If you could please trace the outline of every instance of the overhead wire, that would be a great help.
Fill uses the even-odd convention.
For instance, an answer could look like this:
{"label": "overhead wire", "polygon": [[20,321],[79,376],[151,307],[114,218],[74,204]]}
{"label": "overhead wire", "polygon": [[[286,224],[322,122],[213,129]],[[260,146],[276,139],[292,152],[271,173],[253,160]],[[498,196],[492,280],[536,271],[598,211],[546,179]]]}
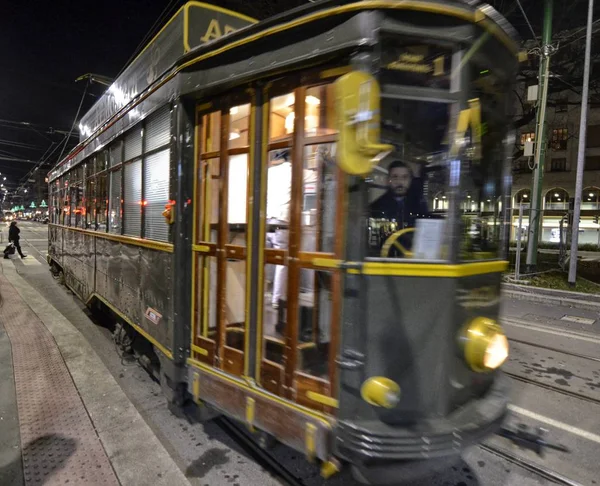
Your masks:
{"label": "overhead wire", "polygon": [[532,34],[533,38],[537,44],[539,47],[540,45],[534,30],[522,6],[520,0],[516,0],[519,8]]}
{"label": "overhead wire", "polygon": [[87,91],[89,87],[90,83],[89,79],[88,79],[85,86],[84,91],[82,96],[75,116],[70,130],[68,134],[65,139],[65,143],[64,144],[61,152],[58,158],[59,162],[61,160],[65,149],[67,145],[78,119]]}
{"label": "overhead wire", "polygon": [[178,0],[171,0],[159,15],[155,21],[145,35],[126,62],[122,68],[115,77],[115,79],[122,74],[132,60],[139,55],[141,49],[152,36],[156,28],[170,12],[174,4],[178,4]]}

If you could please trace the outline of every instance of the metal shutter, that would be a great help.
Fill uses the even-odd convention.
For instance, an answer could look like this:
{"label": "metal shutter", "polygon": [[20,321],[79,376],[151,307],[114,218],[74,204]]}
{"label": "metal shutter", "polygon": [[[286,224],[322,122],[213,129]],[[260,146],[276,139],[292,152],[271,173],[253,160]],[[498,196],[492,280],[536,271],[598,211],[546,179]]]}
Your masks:
{"label": "metal shutter", "polygon": [[117,234],[121,234],[121,171],[120,169],[110,173],[110,188],[109,211],[109,232]]}
{"label": "metal shutter", "polygon": [[142,161],[139,159],[124,166],[124,186],[123,190],[124,200],[124,235],[141,237],[141,223],[142,193],[141,189]]}
{"label": "metal shutter", "polygon": [[146,130],[145,134],[146,138],[145,144],[146,144],[144,152],[150,151],[169,143],[170,139],[171,117],[171,113],[170,106],[166,106],[155,113],[148,119],[146,126]]}
{"label": "metal shutter", "polygon": [[144,163],[144,193],[145,207],[144,234],[145,238],[165,242],[169,240],[169,226],[162,215],[169,198],[170,153],[169,148],[146,157]]}
{"label": "metal shutter", "polygon": [[122,163],[122,141],[120,140],[111,144],[109,149],[110,155],[109,160],[111,168]]}
{"label": "metal shutter", "polygon": [[140,124],[131,130],[126,136],[124,140],[125,147],[124,151],[125,153],[124,160],[127,161],[142,155],[142,138],[141,134],[142,130]]}

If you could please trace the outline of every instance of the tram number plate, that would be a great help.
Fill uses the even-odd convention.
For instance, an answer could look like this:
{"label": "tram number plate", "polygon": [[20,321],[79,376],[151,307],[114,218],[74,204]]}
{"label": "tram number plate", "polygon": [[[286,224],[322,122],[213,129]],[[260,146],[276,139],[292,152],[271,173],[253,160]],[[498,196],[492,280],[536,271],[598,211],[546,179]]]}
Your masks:
{"label": "tram number plate", "polygon": [[562,320],[581,324],[592,325],[595,323],[595,320],[590,318],[586,318],[577,316],[564,315],[561,319]]}
{"label": "tram number plate", "polygon": [[146,311],[145,313],[145,317],[150,321],[156,325],[158,325],[162,317],[162,315],[157,311],[149,307]]}

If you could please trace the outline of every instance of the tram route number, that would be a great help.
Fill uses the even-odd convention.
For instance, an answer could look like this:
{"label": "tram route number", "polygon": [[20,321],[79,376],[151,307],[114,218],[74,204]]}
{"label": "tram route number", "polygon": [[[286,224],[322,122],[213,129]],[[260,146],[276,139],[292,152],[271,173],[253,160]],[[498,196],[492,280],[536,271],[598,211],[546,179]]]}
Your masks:
{"label": "tram route number", "polygon": [[162,315],[157,311],[156,310],[149,307],[148,307],[145,313],[145,317],[154,324],[157,326],[162,318]]}

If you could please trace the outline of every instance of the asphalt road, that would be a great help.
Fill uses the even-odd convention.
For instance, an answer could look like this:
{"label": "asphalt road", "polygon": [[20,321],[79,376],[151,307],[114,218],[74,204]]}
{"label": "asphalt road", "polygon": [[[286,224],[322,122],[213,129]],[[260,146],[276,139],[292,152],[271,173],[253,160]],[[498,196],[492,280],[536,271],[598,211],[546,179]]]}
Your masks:
{"label": "asphalt road", "polygon": [[[540,426],[547,431],[545,440],[565,446],[570,452],[547,449],[543,456],[521,448],[501,437],[492,437],[481,447],[475,447],[465,453],[463,463],[439,472],[419,483],[411,482],[417,486],[519,485],[562,484],[573,484],[594,485],[600,482],[600,315],[590,311],[507,300],[503,306],[503,324],[511,341],[511,356],[504,368],[512,382],[512,406],[507,425],[515,429],[534,431]],[[246,451],[215,423],[198,424],[174,415],[167,408],[159,387],[137,363],[122,358],[112,340],[109,329],[95,317],[65,288],[52,277],[46,264],[47,246],[47,225],[21,222],[22,247],[30,258],[13,261],[19,273],[54,305],[94,346],[98,354],[166,448],[194,485],[265,485],[284,484],[257,465]],[[325,483],[320,477],[316,467],[305,462],[302,454],[277,445],[272,452],[279,462],[308,486],[334,485],[357,485],[346,470]],[[536,464],[548,472],[544,477],[535,468]]]}

